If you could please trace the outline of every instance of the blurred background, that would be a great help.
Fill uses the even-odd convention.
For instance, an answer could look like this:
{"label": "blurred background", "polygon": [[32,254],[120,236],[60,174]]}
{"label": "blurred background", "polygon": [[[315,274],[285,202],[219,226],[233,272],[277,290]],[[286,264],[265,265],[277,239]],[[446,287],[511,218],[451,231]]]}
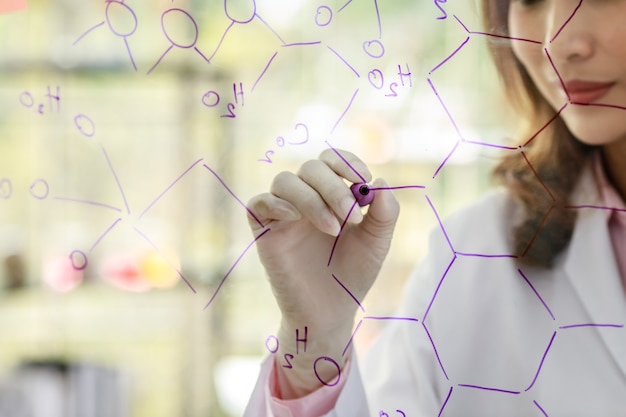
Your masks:
{"label": "blurred background", "polygon": [[[255,252],[244,205],[253,195],[266,190],[275,174],[293,168],[330,146],[355,152],[392,186],[424,186],[396,191],[402,210],[394,245],[380,278],[363,304],[368,315],[392,315],[408,273],[425,254],[429,230],[438,225],[434,210],[442,217],[463,206],[490,187],[490,168],[515,128],[498,91],[498,81],[487,55],[474,2],[394,0],[163,0],[147,2],[136,0],[27,0],[28,9],[0,15],[0,417],[72,416],[95,417],[241,416],[261,361],[273,346],[279,313]],[[356,349],[364,349],[379,329],[370,320],[356,334]]]}

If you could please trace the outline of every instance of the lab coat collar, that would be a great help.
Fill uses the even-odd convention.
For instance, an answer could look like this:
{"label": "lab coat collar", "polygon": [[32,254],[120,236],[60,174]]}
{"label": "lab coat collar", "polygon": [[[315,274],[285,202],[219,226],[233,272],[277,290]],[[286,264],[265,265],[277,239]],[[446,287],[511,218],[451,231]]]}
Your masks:
{"label": "lab coat collar", "polygon": [[607,210],[587,207],[601,207],[601,198],[592,170],[588,169],[583,174],[580,182],[573,196],[573,205],[575,210],[579,210],[575,229],[569,246],[564,255],[564,269],[588,313],[591,321],[583,324],[595,325],[600,337],[606,345],[622,372],[626,377],[626,327],[601,327],[596,325],[626,326],[626,299],[614,255],[607,223]]}

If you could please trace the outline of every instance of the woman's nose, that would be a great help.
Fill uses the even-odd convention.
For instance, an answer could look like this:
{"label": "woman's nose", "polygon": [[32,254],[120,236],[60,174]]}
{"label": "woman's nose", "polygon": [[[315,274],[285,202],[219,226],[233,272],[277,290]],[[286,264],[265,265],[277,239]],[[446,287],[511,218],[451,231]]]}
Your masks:
{"label": "woman's nose", "polygon": [[544,46],[549,49],[552,57],[560,61],[577,61],[584,60],[593,55],[594,50],[593,43],[593,23],[589,17],[583,0],[554,0],[551,3],[546,16],[546,31],[544,41]]}

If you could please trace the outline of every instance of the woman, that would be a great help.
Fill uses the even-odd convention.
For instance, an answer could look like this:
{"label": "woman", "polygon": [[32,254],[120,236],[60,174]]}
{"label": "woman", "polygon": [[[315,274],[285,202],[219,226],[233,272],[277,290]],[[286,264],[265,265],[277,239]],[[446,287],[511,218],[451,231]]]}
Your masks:
{"label": "woman", "polygon": [[[445,222],[432,234],[429,255],[409,279],[396,320],[392,320],[364,359],[354,357],[349,346],[358,300],[362,300],[376,278],[388,250],[399,208],[391,192],[377,190],[366,216],[353,209],[354,198],[344,181],[358,182],[372,178],[365,165],[351,153],[328,150],[317,160],[306,162],[296,174],[282,173],[275,178],[270,192],[251,199],[249,208],[272,229],[257,245],[282,314],[279,351],[266,360],[246,416],[542,416],[626,416],[626,212],[624,208],[626,186],[626,84],[626,0],[482,0],[487,32],[495,35],[490,46],[507,92],[527,126],[519,151],[508,154],[496,168],[495,175],[505,185]],[[331,277],[336,277],[354,298],[348,297]],[[373,188],[385,188],[384,180],[375,180]],[[252,221],[253,232],[260,234],[258,223]],[[345,228],[339,223],[351,212]]]}

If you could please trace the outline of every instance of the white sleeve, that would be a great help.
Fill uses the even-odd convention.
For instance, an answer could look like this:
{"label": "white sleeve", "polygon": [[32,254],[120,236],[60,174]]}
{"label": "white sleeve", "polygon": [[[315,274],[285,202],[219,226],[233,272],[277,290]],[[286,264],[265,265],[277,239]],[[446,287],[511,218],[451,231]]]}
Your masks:
{"label": "white sleeve", "polygon": [[[439,237],[431,237],[431,255],[414,271],[407,284],[400,310],[392,317],[377,318],[365,316],[361,318],[361,328],[373,320],[385,320],[384,329],[362,358],[352,357],[352,362],[346,375],[347,379],[333,409],[324,417],[422,417],[438,415],[445,403],[450,387],[439,364],[436,352],[422,320],[439,282],[453,258],[435,255],[449,252],[446,242]],[[264,365],[244,417],[283,417],[293,415],[275,406],[270,392],[272,361],[267,361]]]}
{"label": "white sleeve", "polygon": [[431,234],[429,255],[413,272],[404,289],[402,303],[393,317],[384,317],[385,327],[360,361],[360,368],[371,416],[376,417],[422,417],[439,415],[450,391],[450,384],[442,368],[427,329],[422,320],[438,288],[439,282],[446,272],[452,260],[452,255],[439,233]]}

